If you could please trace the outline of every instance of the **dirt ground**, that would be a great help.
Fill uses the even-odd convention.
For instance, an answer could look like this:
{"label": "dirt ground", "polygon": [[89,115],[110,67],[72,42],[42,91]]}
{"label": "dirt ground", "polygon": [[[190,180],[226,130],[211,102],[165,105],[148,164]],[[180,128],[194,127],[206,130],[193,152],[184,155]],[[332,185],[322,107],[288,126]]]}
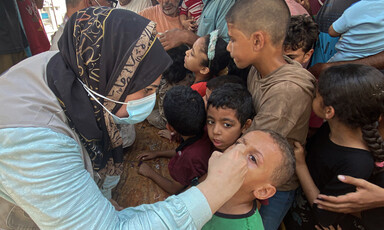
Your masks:
{"label": "dirt ground", "polygon": [[[153,151],[175,149],[178,144],[176,143],[160,137],[157,133],[159,130],[151,125],[146,121],[135,125],[136,133],[136,139],[133,145],[125,150],[124,172],[119,183],[113,192],[113,199],[117,201],[119,205],[125,208],[135,206],[142,204],[149,204],[166,199],[169,195],[159,187],[151,180],[138,174],[137,171],[139,161],[136,159],[137,155],[145,151]],[[169,159],[163,158],[158,158],[146,162],[158,172],[167,177],[171,178],[168,172],[168,165]]]}

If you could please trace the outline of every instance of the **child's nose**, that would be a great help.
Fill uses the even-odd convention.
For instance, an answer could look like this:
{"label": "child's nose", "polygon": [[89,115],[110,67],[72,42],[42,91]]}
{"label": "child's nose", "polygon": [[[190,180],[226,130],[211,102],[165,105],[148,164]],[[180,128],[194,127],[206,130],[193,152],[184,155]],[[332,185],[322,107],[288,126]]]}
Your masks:
{"label": "child's nose", "polygon": [[230,47],[231,41],[229,41],[227,45],[226,50],[229,52],[231,52]]}
{"label": "child's nose", "polygon": [[214,135],[215,133],[216,135],[221,133],[220,127],[218,125],[214,125],[213,131]]}

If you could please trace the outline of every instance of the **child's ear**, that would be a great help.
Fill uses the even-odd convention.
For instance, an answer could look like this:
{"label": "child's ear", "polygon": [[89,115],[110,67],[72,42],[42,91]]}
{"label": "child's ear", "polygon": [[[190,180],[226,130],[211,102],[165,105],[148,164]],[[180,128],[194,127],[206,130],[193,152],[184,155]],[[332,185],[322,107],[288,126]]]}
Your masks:
{"label": "child's ear", "polygon": [[172,132],[176,133],[175,129],[168,123],[167,122],[166,127],[170,132]]}
{"label": "child's ear", "polygon": [[311,49],[306,53],[304,55],[303,63],[307,63],[310,59],[311,58],[314,51],[313,47],[312,49]]}
{"label": "child's ear", "polygon": [[265,200],[273,196],[276,192],[276,188],[270,184],[267,184],[253,191],[254,197],[260,200]]}
{"label": "child's ear", "polygon": [[202,67],[204,68],[200,69],[200,73],[204,75],[209,73],[210,71],[211,70],[207,67]]}
{"label": "child's ear", "polygon": [[324,111],[325,115],[325,119],[329,120],[333,118],[335,114],[335,111],[333,107],[331,106],[325,106]]}
{"label": "child's ear", "polygon": [[253,49],[253,51],[257,52],[258,51],[262,48],[264,47],[265,39],[265,34],[261,31],[257,31],[253,33],[252,33],[250,38],[252,43]]}
{"label": "child's ear", "polygon": [[242,133],[244,134],[247,129],[251,126],[252,122],[252,120],[251,119],[247,119],[247,120],[242,128]]}

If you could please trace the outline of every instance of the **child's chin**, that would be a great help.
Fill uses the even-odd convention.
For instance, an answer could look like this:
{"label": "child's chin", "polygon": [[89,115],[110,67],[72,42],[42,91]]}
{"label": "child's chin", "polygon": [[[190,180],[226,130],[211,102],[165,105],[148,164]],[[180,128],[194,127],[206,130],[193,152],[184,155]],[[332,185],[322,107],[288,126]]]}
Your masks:
{"label": "child's chin", "polygon": [[222,152],[223,152],[228,148],[224,148],[224,147],[220,145],[221,146],[216,146],[215,144],[216,149],[217,149]]}

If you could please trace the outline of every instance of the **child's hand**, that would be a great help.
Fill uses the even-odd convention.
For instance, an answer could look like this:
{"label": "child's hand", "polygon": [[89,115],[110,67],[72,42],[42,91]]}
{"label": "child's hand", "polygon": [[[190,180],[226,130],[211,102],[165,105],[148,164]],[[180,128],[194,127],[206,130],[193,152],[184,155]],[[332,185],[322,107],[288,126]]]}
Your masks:
{"label": "child's hand", "polygon": [[149,175],[153,172],[155,171],[147,164],[143,162],[142,162],[139,167],[138,172],[138,174],[143,175],[141,176],[149,177]]}
{"label": "child's hand", "polygon": [[193,32],[197,30],[197,25],[195,20],[193,19],[186,19],[188,20],[184,20],[183,19],[182,24],[184,28],[184,29],[189,30]]}
{"label": "child's hand", "polygon": [[305,153],[304,149],[300,143],[295,141],[294,144],[294,152],[296,160],[296,166],[298,166],[306,164],[305,157]]}
{"label": "child's hand", "polygon": [[139,154],[136,158],[138,159],[136,160],[144,161],[153,159],[157,157],[157,152],[146,152]]}
{"label": "child's hand", "polygon": [[158,133],[158,135],[162,137],[170,140],[171,142],[172,140],[174,135],[175,134],[167,129],[163,129],[165,130],[160,130]]}

